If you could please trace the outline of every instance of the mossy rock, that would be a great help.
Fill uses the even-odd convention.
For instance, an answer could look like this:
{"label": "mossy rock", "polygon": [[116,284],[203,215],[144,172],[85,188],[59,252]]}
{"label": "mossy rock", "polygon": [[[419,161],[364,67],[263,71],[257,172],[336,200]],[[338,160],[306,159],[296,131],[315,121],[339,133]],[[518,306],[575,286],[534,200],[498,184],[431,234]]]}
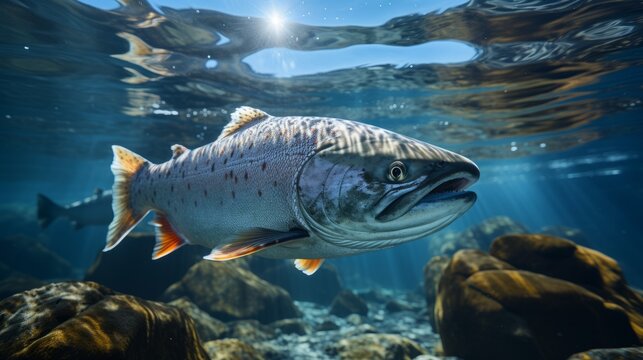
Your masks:
{"label": "mossy rock", "polygon": [[208,359],[201,345],[192,320],[182,311],[176,308],[127,295],[120,295],[105,287],[92,282],[56,283],[14,295],[0,302],[0,359],[140,359],[144,358],[165,359]]}
{"label": "mossy rock", "polygon": [[616,263],[604,255],[562,239],[539,235],[511,235],[499,238],[491,246],[492,256],[476,250],[463,250],[456,253],[446,268],[440,281],[435,308],[436,325],[441,337],[446,355],[472,359],[564,359],[575,353],[595,348],[638,346],[641,342],[637,334],[639,312],[631,311],[640,307],[640,297],[628,288]]}

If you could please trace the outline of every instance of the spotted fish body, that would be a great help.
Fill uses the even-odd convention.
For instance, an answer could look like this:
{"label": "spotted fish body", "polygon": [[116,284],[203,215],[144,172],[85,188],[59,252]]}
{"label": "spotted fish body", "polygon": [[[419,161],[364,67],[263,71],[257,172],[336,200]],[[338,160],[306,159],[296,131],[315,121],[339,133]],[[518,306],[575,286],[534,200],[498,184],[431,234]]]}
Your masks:
{"label": "spotted fish body", "polygon": [[[113,209],[115,216],[108,235],[106,251],[116,246],[148,211],[154,211],[157,216],[157,244],[153,257],[158,258],[187,243],[198,244],[214,249],[207,259],[225,260],[260,251],[262,255],[275,258],[298,258],[297,266],[306,273],[312,273],[322,262],[318,259],[352,254],[389,246],[425,235],[446,224],[435,223],[428,232],[428,224],[422,225],[415,208],[427,210],[430,202],[414,204],[408,198],[429,190],[426,173],[442,174],[440,169],[456,163],[459,185],[450,185],[457,192],[477,179],[477,168],[468,160],[454,153],[380,128],[346,120],[316,117],[274,117],[256,109],[241,107],[232,115],[232,119],[215,142],[191,150],[179,145],[172,146],[173,157],[165,163],[154,164],[122,147],[114,147],[115,158],[112,167],[115,176]],[[413,170],[407,181],[390,180],[389,163],[405,161]],[[458,209],[449,208],[456,216],[441,217],[441,222],[448,223],[471,206],[476,197],[467,191],[466,201],[460,201]]]}

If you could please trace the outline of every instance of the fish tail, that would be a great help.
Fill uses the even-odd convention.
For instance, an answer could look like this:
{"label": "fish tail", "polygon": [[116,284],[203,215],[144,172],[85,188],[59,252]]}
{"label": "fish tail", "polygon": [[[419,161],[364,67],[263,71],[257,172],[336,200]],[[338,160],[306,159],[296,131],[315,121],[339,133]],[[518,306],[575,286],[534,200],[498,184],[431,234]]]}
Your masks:
{"label": "fish tail", "polygon": [[113,219],[109,226],[107,237],[106,245],[103,251],[108,251],[116,247],[129,232],[141,221],[148,211],[136,209],[133,205],[131,194],[131,185],[135,174],[149,163],[146,159],[123,147],[114,145],[112,148],[114,156],[111,168],[114,178],[112,201]]}
{"label": "fish tail", "polygon": [[42,229],[48,227],[51,222],[63,214],[65,210],[65,208],[57,204],[53,201],[47,197],[41,194],[37,194],[37,216],[39,225]]}

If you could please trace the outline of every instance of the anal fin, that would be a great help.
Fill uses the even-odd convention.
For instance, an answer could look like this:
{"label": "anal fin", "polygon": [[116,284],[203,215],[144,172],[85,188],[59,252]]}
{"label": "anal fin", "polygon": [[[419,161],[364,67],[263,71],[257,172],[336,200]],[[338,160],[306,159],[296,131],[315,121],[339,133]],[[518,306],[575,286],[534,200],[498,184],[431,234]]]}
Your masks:
{"label": "anal fin", "polygon": [[204,257],[204,259],[218,261],[224,261],[246,256],[265,249],[271,246],[282,244],[285,242],[308,237],[308,232],[300,229],[292,229],[285,232],[262,228],[255,228],[240,234],[234,241],[214,248],[210,254]]}
{"label": "anal fin", "polygon": [[152,256],[152,259],[155,260],[169,254],[187,243],[172,227],[166,216],[160,213],[157,213],[153,225],[155,226],[156,242]]}
{"label": "anal fin", "polygon": [[296,259],[294,262],[296,268],[301,271],[305,274],[310,276],[316,272],[320,268],[324,261],[324,259]]}

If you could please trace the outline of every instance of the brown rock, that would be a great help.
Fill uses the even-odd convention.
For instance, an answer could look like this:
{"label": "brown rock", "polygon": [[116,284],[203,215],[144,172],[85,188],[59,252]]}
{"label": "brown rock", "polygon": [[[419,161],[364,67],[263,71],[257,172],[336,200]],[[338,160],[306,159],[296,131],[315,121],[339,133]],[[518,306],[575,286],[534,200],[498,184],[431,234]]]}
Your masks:
{"label": "brown rock", "polygon": [[568,240],[546,235],[532,234],[528,235],[509,235],[498,238],[491,246],[490,254],[509,263],[518,268],[573,282],[598,295],[606,301],[622,307],[628,315],[633,329],[637,332],[639,338],[643,343],[643,297],[628,287],[622,271],[615,260],[597,251],[575,244]]}
{"label": "brown rock", "polygon": [[175,308],[126,295],[117,295],[111,290],[93,282],[69,282],[52,284],[12,296],[0,302],[0,358],[15,359],[137,359],[145,358],[166,359],[207,359],[191,320],[181,311]]}
{"label": "brown rock", "polygon": [[436,321],[446,355],[472,359],[563,359],[576,352],[599,347],[621,347],[639,343],[623,309],[580,286],[568,281],[516,269],[513,265],[478,251],[464,250],[457,253],[446,268],[440,283],[435,309]]}
{"label": "brown rock", "polygon": [[237,339],[225,339],[221,340],[209,341],[203,345],[211,360],[263,360],[263,356],[261,356],[259,352],[250,345]]}
{"label": "brown rock", "polygon": [[176,307],[184,311],[194,322],[201,341],[208,341],[223,338],[229,331],[228,326],[224,323],[212,317],[186,298],[180,298],[168,303],[168,305]]}
{"label": "brown rock", "polygon": [[643,359],[643,347],[630,348],[601,349],[595,349],[587,351],[582,353],[578,353],[571,356],[568,360],[638,360]]}
{"label": "brown rock", "polygon": [[356,360],[360,359],[379,360],[409,360],[426,353],[426,350],[413,341],[398,335],[390,334],[366,334],[342,339],[336,344],[327,349],[329,355],[338,357],[343,360]]}
{"label": "brown rock", "polygon": [[445,269],[449,262],[449,258],[442,256],[435,256],[424,266],[424,290],[427,307],[429,316],[429,320],[434,329],[435,328],[434,315],[435,300],[437,295],[439,282]]}
{"label": "brown rock", "polygon": [[228,323],[229,329],[227,337],[236,338],[250,343],[254,343],[275,338],[276,334],[272,327],[262,324],[256,320],[240,320]]}
{"label": "brown rock", "polygon": [[164,299],[173,300],[184,296],[215,318],[225,321],[240,319],[255,319],[266,324],[280,319],[297,317],[301,316],[289,295],[284,289],[273,285],[261,279],[245,268],[232,262],[224,262],[202,261],[194,265],[190,269],[181,280],[173,284],[165,291]]}
{"label": "brown rock", "polygon": [[279,320],[271,324],[271,327],[279,331],[283,334],[292,334],[305,335],[309,332],[308,327],[301,319],[296,318],[294,319],[287,319]]}

